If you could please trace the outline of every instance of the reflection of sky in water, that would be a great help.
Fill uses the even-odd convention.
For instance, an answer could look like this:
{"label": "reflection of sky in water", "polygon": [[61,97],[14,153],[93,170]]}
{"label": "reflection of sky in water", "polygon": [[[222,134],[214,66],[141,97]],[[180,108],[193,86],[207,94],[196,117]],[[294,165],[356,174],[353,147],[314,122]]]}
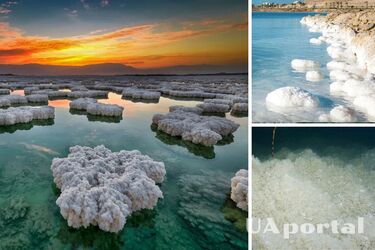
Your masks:
{"label": "reflection of sky in water", "polygon": [[[180,101],[162,98],[158,104],[148,104],[120,99],[121,95],[111,93],[108,100],[100,100],[100,102],[116,104],[125,107],[123,118],[118,124],[99,121],[89,121],[86,115],[72,115],[69,111],[69,100],[49,101],[50,105],[56,107],[56,117],[53,124],[32,124],[0,130],[0,206],[9,213],[28,207],[26,215],[17,214],[20,218],[6,222],[8,227],[0,233],[1,242],[3,246],[14,240],[19,240],[27,249],[48,245],[55,249],[84,246],[94,246],[98,249],[130,249],[173,248],[179,249],[189,246],[196,248],[214,249],[224,245],[228,249],[247,248],[247,235],[235,229],[232,223],[225,220],[220,210],[225,200],[225,195],[230,189],[230,179],[238,169],[247,167],[247,118],[235,118],[227,115],[242,125],[234,134],[233,142],[229,141],[213,148],[196,147],[182,143],[177,139],[158,134],[151,129],[151,122],[153,114],[167,112],[170,105],[196,106],[196,101]],[[119,235],[107,234],[96,229],[78,230],[70,230],[59,214],[58,208],[55,204],[56,196],[50,169],[52,157],[63,157],[67,155],[69,147],[77,144],[91,146],[102,144],[114,151],[137,149],[157,160],[166,162],[167,177],[161,188],[165,198],[159,202],[154,214],[143,212],[131,219],[124,230]],[[187,198],[180,203],[180,196],[195,197],[199,189],[206,189],[205,193],[218,194],[211,197],[204,194],[197,202]],[[16,209],[11,206],[11,200],[17,201]],[[221,237],[223,233],[233,240],[231,244],[228,239]],[[24,242],[18,239],[18,235],[28,239]],[[17,237],[11,237],[11,232],[17,232]],[[210,219],[210,215],[216,217],[215,221]],[[41,239],[36,242],[34,234]],[[38,220],[39,224],[33,222]]]}

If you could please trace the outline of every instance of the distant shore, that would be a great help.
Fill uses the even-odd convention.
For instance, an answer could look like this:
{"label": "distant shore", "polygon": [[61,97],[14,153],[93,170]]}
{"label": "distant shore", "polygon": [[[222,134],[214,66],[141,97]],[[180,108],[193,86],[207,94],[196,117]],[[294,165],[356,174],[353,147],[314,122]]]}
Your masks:
{"label": "distant shore", "polygon": [[294,12],[298,13],[303,12],[308,12],[325,13],[333,10],[329,9],[325,9],[307,8],[284,8],[270,7],[264,8],[266,7],[253,7],[252,10],[252,12]]}

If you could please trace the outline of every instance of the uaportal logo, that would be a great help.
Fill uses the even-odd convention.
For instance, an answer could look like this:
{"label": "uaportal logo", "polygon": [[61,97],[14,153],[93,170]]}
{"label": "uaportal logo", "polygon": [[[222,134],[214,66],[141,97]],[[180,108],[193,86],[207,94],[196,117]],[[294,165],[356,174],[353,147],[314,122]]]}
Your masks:
{"label": "uaportal logo", "polygon": [[300,233],[303,234],[314,234],[312,233],[323,234],[329,233],[336,234],[364,234],[364,217],[357,217],[357,223],[344,223],[337,220],[332,220],[331,222],[314,224],[312,223],[302,223],[304,224],[291,223],[283,224],[282,227],[278,227],[273,218],[266,218],[265,221],[261,219],[252,219],[252,233],[255,234],[267,233],[282,234],[284,239],[289,239],[291,235]]}

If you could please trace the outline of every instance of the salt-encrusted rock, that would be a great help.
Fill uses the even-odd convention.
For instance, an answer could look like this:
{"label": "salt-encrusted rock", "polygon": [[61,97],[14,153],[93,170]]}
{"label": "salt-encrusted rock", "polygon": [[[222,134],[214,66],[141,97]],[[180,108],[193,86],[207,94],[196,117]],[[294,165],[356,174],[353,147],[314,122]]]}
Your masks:
{"label": "salt-encrusted rock", "polygon": [[142,89],[126,88],[125,88],[122,93],[123,98],[141,99],[150,100],[159,100],[160,96],[161,96],[160,92],[146,90]]}
{"label": "salt-encrusted rock", "polygon": [[247,211],[248,209],[248,171],[244,169],[240,169],[231,180],[231,199],[238,205],[236,206],[240,208],[243,210]]}
{"label": "salt-encrusted rock", "polygon": [[189,107],[178,105],[174,106],[170,106],[169,109],[170,112],[178,111],[189,112],[197,114],[201,114],[202,113],[202,109],[195,107]]}
{"label": "salt-encrusted rock", "polygon": [[164,163],[156,161],[136,150],[132,151],[128,151],[112,152],[103,146],[98,146],[93,148],[78,146],[70,147],[70,153],[67,158],[55,158],[52,163],[51,168],[54,177],[54,181],[58,188],[61,189],[61,194],[56,202],[60,209],[62,216],[68,221],[68,225],[75,228],[83,227],[87,227],[91,225],[97,226],[104,231],[115,232],[121,231],[126,222],[126,218],[136,211],[142,209],[152,209],[157,203],[158,199],[163,197],[161,190],[156,184],[163,182],[166,173]]}
{"label": "salt-encrusted rock", "polygon": [[300,88],[296,87],[282,87],[271,92],[267,95],[266,100],[267,104],[283,108],[302,107],[313,108],[318,106],[319,102],[318,98],[314,96],[310,93]]}
{"label": "salt-encrusted rock", "polygon": [[48,103],[48,95],[34,94],[30,94],[32,95],[27,95],[26,98],[29,103]]}
{"label": "salt-encrusted rock", "polygon": [[233,133],[238,129],[239,125],[225,118],[212,116],[202,116],[192,112],[185,112],[181,110],[174,110],[174,111],[164,115],[160,114],[153,115],[153,123],[157,125],[158,129],[173,136],[181,136],[183,140],[191,141],[196,144],[202,144],[206,146],[210,146],[215,144],[223,138],[223,137]]}
{"label": "salt-encrusted rock", "polygon": [[186,91],[174,90],[170,90],[169,92],[168,90],[168,95],[175,97],[188,98],[215,98],[216,96],[216,94],[212,93],[208,93],[201,91]]}
{"label": "salt-encrusted rock", "polygon": [[93,98],[108,98],[108,92],[106,91],[93,90],[90,90],[86,91],[77,91],[67,92],[67,96],[70,98],[76,99],[77,98],[86,98],[84,97]]}
{"label": "salt-encrusted rock", "polygon": [[0,89],[0,95],[9,95],[10,94],[10,90],[8,89]]}
{"label": "salt-encrusted rock", "polygon": [[246,103],[235,103],[232,108],[232,112],[235,113],[247,113],[248,111],[248,104]]}
{"label": "salt-encrusted rock", "polygon": [[33,90],[34,91],[40,90],[39,87],[35,86],[31,87],[25,87],[24,89],[24,93],[25,95],[29,95],[32,94]]}
{"label": "salt-encrusted rock", "polygon": [[230,108],[230,106],[226,104],[214,103],[199,103],[201,104],[197,104],[197,107],[203,110],[203,112],[210,113],[224,113],[229,112]]}
{"label": "salt-encrusted rock", "polygon": [[53,119],[54,117],[54,108],[52,107],[47,106],[37,107],[32,107],[26,106],[24,107],[18,107],[14,108],[12,107],[4,110],[0,110],[0,125],[12,125],[20,123],[27,123],[33,121],[31,120]]}
{"label": "salt-encrusted rock", "polygon": [[307,71],[306,74],[306,80],[309,81],[314,82],[321,81],[323,79],[323,75],[318,71]]}
{"label": "salt-encrusted rock", "polygon": [[35,94],[47,95],[49,99],[50,98],[64,98],[68,97],[68,92],[56,90],[35,90],[30,93]]}
{"label": "salt-encrusted rock", "polygon": [[355,112],[353,109],[340,105],[336,107],[335,107],[331,110],[329,114],[324,114],[320,116],[319,117],[319,121],[324,122],[355,122],[357,121],[357,117]]}
{"label": "salt-encrusted rock", "polygon": [[94,103],[92,103],[87,105],[87,110],[86,108],[87,113],[91,115],[108,116],[122,116],[122,115],[124,108],[118,105],[112,104]]}
{"label": "salt-encrusted rock", "polygon": [[86,112],[88,104],[97,103],[97,100],[92,98],[79,98],[72,101],[71,101],[69,105],[71,109],[80,110],[85,110]]}
{"label": "salt-encrusted rock", "polygon": [[9,99],[1,98],[0,99],[0,108],[9,107],[11,106],[11,103]]}
{"label": "salt-encrusted rock", "polygon": [[292,68],[298,71],[300,71],[304,72],[310,70],[317,70],[321,67],[320,66],[319,62],[312,61],[312,60],[294,59],[291,63]]}

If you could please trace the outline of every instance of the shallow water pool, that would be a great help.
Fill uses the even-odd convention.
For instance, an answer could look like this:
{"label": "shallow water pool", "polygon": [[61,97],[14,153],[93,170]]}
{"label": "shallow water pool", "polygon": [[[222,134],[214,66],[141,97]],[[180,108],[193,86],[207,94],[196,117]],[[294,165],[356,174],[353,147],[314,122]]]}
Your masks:
{"label": "shallow water pool", "polygon": [[[214,147],[203,147],[192,144],[156,131],[151,127],[152,116],[156,113],[167,113],[169,106],[176,105],[194,106],[199,102],[173,100],[162,97],[157,104],[137,103],[121,99],[120,95],[111,92],[108,99],[99,101],[107,103],[114,103],[125,107],[123,120],[103,119],[70,113],[68,100],[50,101],[50,105],[56,107],[54,121],[13,126],[0,129],[0,248],[19,249],[219,249],[247,249],[247,233],[237,228],[231,220],[225,219],[224,207],[233,206],[228,199],[230,188],[230,179],[240,168],[247,168],[247,118],[228,117],[241,125],[231,138]],[[50,168],[53,157],[67,157],[69,147],[77,144],[91,147],[102,144],[113,151],[136,149],[158,161],[165,162],[167,172],[166,179],[160,186],[165,198],[160,200],[155,210],[143,210],[132,215],[128,220],[123,230],[118,234],[105,233],[94,227],[76,230],[68,227],[66,222],[62,217],[55,202],[59,194],[59,190],[55,186]]]}

